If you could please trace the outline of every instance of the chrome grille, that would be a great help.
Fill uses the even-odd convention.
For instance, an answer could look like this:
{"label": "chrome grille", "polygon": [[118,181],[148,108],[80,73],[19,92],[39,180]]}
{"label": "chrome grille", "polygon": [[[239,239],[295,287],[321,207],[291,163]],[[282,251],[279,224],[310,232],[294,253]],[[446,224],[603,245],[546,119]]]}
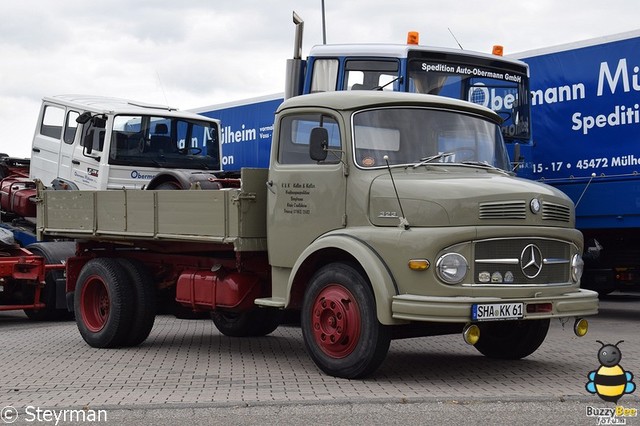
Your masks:
{"label": "chrome grille", "polygon": [[542,206],[542,216],[543,220],[552,220],[566,222],[571,222],[571,209],[567,206],[559,204],[548,202],[544,202]]}
{"label": "chrome grille", "polygon": [[503,202],[489,202],[480,204],[479,209],[479,219],[526,219],[526,203],[523,201],[505,201]]}
{"label": "chrome grille", "polygon": [[[484,271],[491,273],[498,272],[504,276],[507,271],[511,272],[514,277],[513,284],[553,284],[569,282],[571,249],[568,243],[556,240],[546,239],[530,239],[498,239],[475,242],[474,283],[479,284],[492,284],[490,283],[481,283],[478,279],[479,273]],[[540,249],[543,261],[542,267],[539,274],[533,278],[528,278],[523,271],[521,265],[521,256],[526,247],[533,244]]]}

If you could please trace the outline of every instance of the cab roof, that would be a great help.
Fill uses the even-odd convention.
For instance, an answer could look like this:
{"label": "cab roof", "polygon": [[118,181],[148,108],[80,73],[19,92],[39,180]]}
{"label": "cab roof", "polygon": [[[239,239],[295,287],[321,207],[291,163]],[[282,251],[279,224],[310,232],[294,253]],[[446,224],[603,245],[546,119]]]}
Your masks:
{"label": "cab roof", "polygon": [[440,53],[480,58],[495,61],[499,61],[526,68],[529,66],[523,61],[514,58],[492,55],[494,54],[473,51],[431,46],[403,44],[391,44],[361,43],[359,44],[339,44],[317,45],[312,47],[309,53],[308,57],[341,57],[345,56],[350,57],[377,58],[408,58],[408,51],[415,51],[431,53]]}
{"label": "cab roof", "polygon": [[89,111],[94,113],[109,114],[153,115],[160,115],[166,117],[178,117],[202,120],[214,122],[215,120],[192,112],[184,111],[180,111],[176,108],[168,106],[141,102],[120,98],[85,95],[71,95],[57,95],[43,98],[43,101],[75,108],[81,111]]}
{"label": "cab roof", "polygon": [[473,103],[446,97],[433,95],[390,91],[359,90],[357,91],[342,91],[322,92],[294,97],[287,100],[279,106],[277,113],[290,108],[313,107],[322,107],[341,111],[365,109],[375,107],[400,106],[413,106],[445,109],[480,115],[500,124],[502,120],[498,114],[487,108]]}

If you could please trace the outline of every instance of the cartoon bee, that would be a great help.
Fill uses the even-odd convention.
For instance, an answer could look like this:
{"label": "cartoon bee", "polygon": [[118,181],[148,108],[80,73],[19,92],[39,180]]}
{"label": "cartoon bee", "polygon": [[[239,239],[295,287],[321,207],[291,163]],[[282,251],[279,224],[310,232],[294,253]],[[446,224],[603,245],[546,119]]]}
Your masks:
{"label": "cartoon bee", "polygon": [[596,394],[604,401],[617,403],[623,394],[628,394],[633,393],[636,387],[632,380],[633,374],[624,370],[619,364],[623,355],[617,345],[625,341],[620,341],[614,345],[604,343],[597,340],[602,346],[598,352],[598,359],[601,365],[597,370],[591,371],[588,375],[589,380],[586,385],[586,389],[589,393]]}

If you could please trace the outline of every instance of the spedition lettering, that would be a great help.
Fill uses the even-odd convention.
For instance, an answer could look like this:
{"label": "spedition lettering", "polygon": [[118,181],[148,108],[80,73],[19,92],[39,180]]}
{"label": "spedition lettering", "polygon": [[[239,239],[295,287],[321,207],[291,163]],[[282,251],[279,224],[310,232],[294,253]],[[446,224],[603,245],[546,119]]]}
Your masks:
{"label": "spedition lettering", "polygon": [[582,131],[582,135],[587,135],[589,131],[595,127],[602,128],[609,126],[631,125],[640,123],[640,105],[636,103],[633,107],[619,106],[615,106],[614,111],[608,114],[601,114],[596,116],[584,115],[580,112],[577,112],[572,115],[572,119],[573,125],[571,129],[575,131]]}
{"label": "spedition lettering", "polygon": [[422,71],[429,72],[439,72],[455,74],[467,76],[471,76],[518,82],[518,83],[522,81],[522,76],[516,75],[511,75],[493,71],[482,69],[477,67],[463,66],[455,66],[442,63],[432,64],[426,63],[422,63],[421,67]]}

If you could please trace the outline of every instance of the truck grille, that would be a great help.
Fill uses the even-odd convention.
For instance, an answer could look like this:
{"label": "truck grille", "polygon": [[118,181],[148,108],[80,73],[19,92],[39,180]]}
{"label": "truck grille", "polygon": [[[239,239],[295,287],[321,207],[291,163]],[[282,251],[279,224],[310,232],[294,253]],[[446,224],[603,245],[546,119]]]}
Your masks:
{"label": "truck grille", "polygon": [[571,218],[571,209],[567,206],[559,204],[548,202],[544,202],[542,206],[542,216],[543,220],[552,220],[566,222],[570,222]]}
{"label": "truck grille", "polygon": [[[474,270],[474,284],[492,285],[501,284],[525,285],[554,284],[569,282],[571,252],[570,245],[563,241],[548,239],[517,239],[499,239],[479,241],[474,244],[475,255]],[[492,280],[488,282],[479,280],[482,272],[486,278],[488,272],[490,277],[496,277],[496,281]],[[507,276],[513,277],[512,281],[503,279]],[[498,281],[497,277],[502,277],[503,281]]]}
{"label": "truck grille", "polygon": [[[524,220],[527,216],[527,203],[524,201],[503,201],[501,202],[493,202],[481,203],[479,207],[479,219],[511,219]],[[560,204],[546,201],[542,203],[542,219],[569,223],[571,220],[571,211],[570,207]]]}
{"label": "truck grille", "polygon": [[489,202],[480,204],[479,211],[479,219],[526,219],[526,205],[525,201],[505,201],[503,202]]}

